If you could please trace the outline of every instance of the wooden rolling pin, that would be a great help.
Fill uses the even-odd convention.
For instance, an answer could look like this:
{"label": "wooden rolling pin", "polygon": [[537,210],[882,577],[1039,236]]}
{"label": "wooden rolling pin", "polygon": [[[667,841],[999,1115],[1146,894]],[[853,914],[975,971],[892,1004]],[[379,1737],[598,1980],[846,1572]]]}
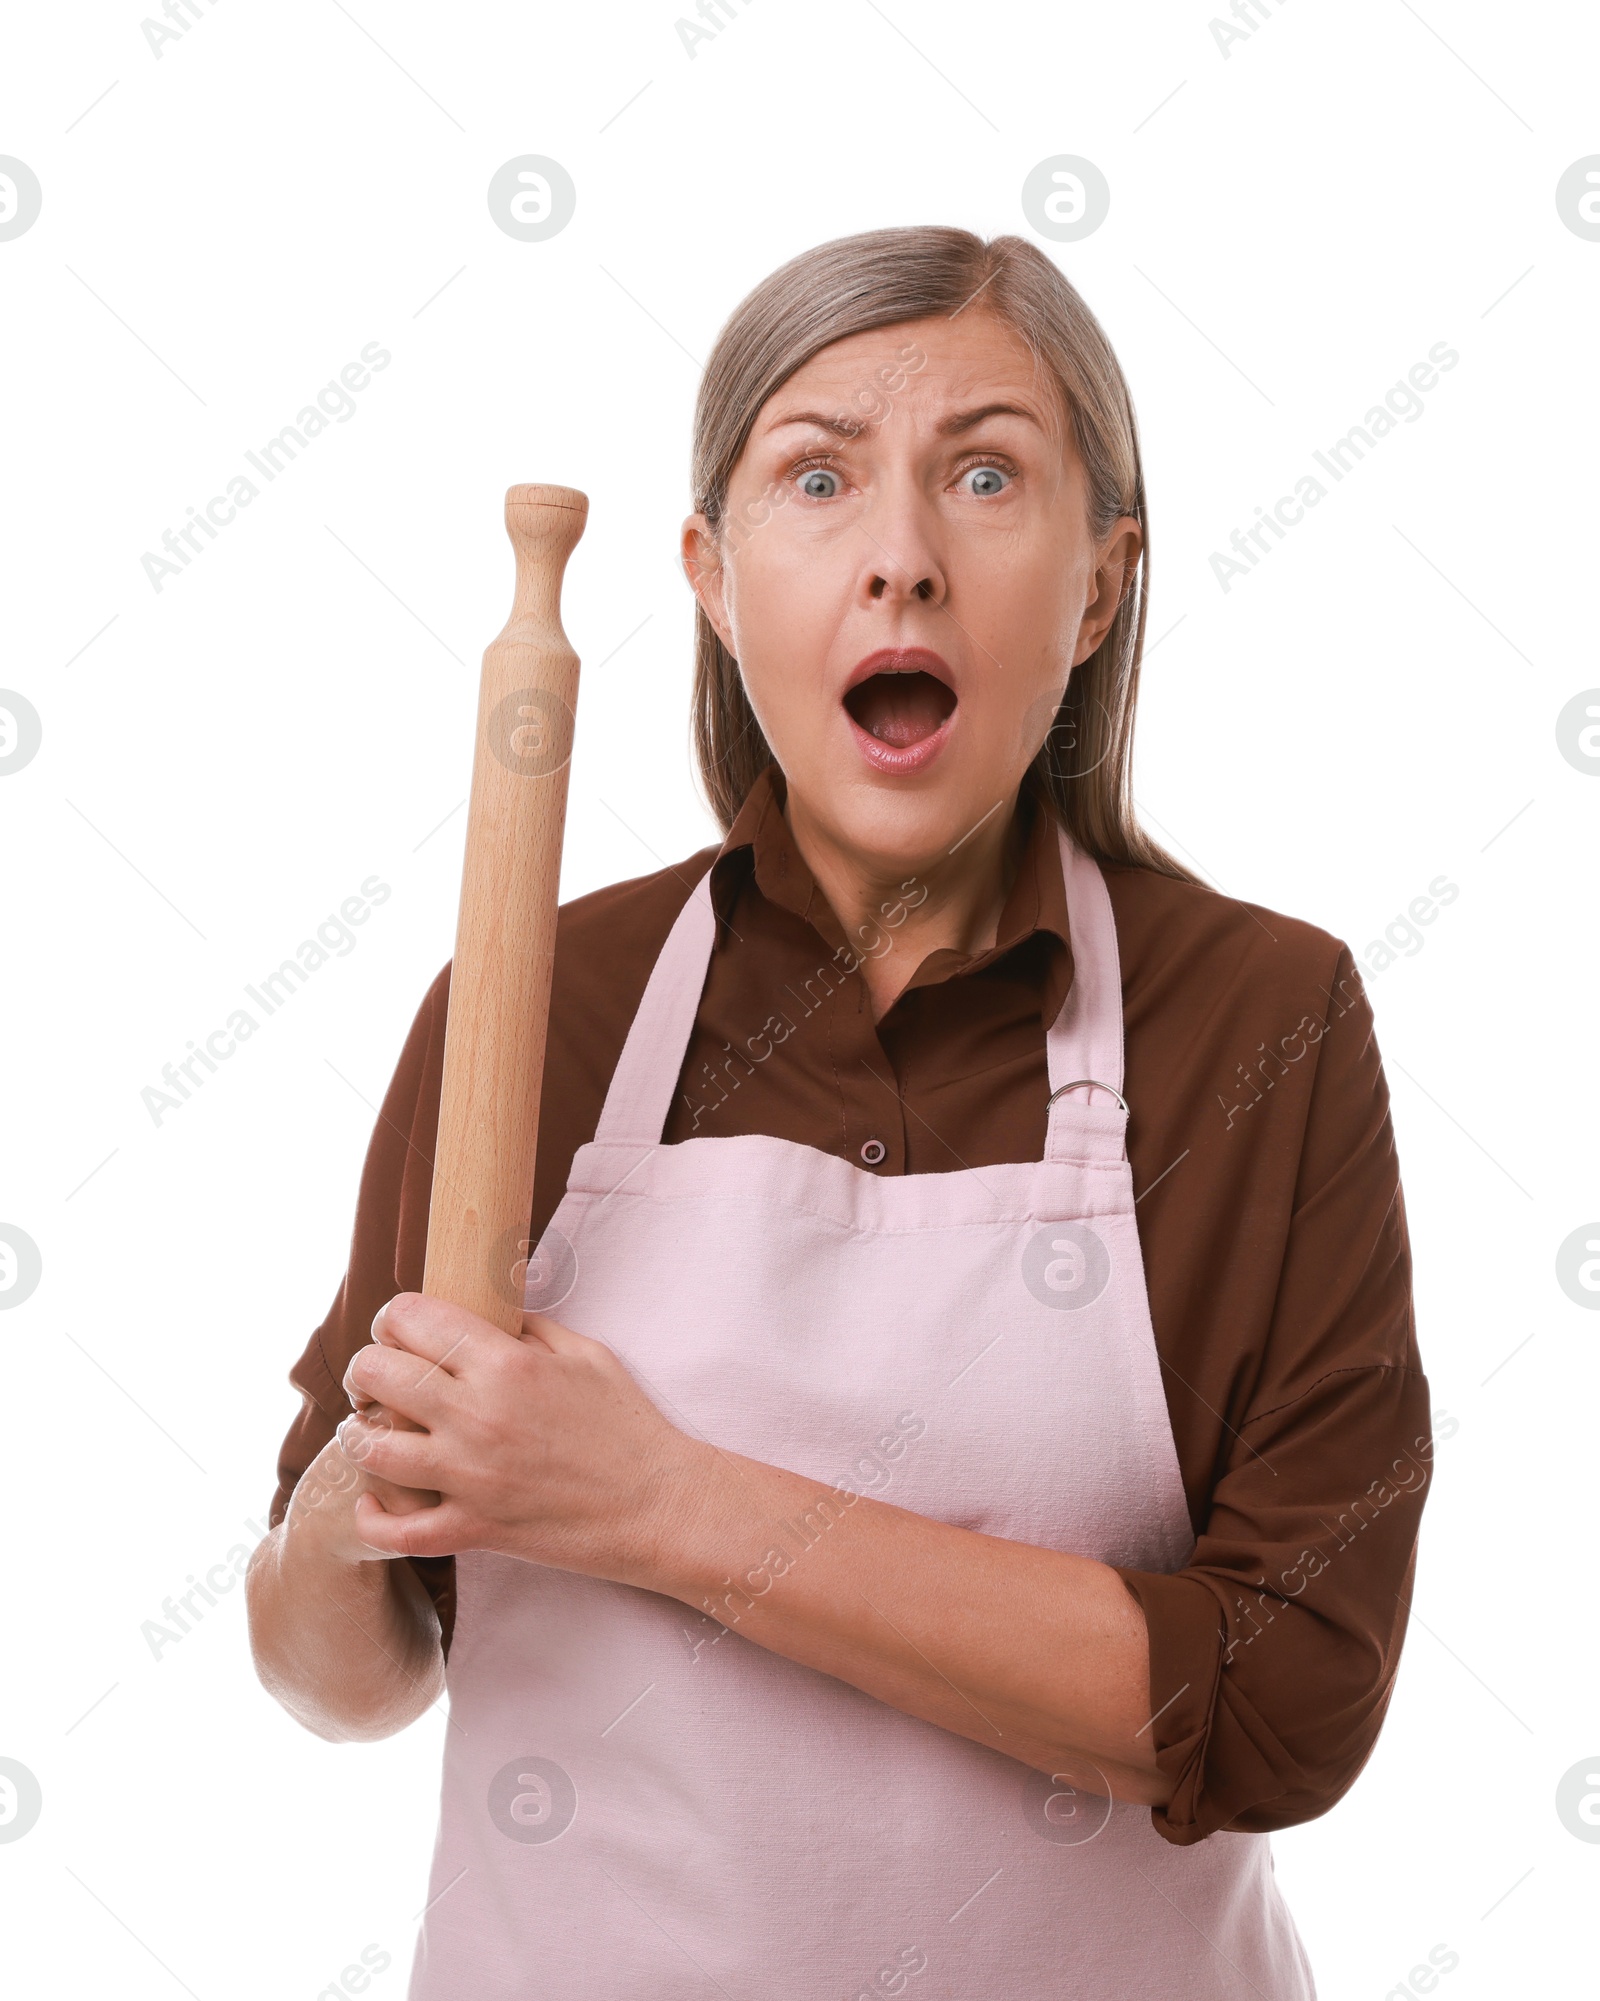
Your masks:
{"label": "wooden rolling pin", "polygon": [[505,522],[516,557],[514,601],[506,627],[484,652],[456,943],[451,980],[423,1292],[465,1307],[513,1334],[519,1334],[553,963],[561,853],[580,664],[560,624],[560,592],[564,568],[586,525],[587,496],[560,486],[518,485],[506,493]]}

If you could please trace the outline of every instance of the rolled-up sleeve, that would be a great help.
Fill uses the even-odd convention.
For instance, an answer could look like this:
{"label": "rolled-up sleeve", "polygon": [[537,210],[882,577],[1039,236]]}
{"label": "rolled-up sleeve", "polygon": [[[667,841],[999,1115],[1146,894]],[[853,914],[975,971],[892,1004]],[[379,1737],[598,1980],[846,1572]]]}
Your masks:
{"label": "rolled-up sleeve", "polygon": [[[1349,1788],[1373,1748],[1390,1695],[1403,1640],[1423,1504],[1433,1473],[1433,1420],[1414,1335],[1409,1245],[1388,1104],[1368,1003],[1347,950],[1341,947],[1319,1028],[1282,1235],[1281,1267],[1264,1337],[1234,1374],[1222,1421],[1216,1477],[1189,1563],[1171,1575],[1123,1568],[1123,1580],[1146,1614],[1150,1640],[1152,1740],[1171,1793],[1153,1823],[1173,1843],[1190,1844],[1217,1830],[1270,1831],[1319,1816]],[[1263,1227],[1246,1217],[1241,1234]]]}
{"label": "rolled-up sleeve", "polygon": [[[409,1031],[373,1129],[362,1172],[347,1269],[328,1312],[288,1374],[301,1405],[279,1448],[278,1482],[268,1519],[272,1527],[282,1520],[299,1479],[327,1445],[350,1406],[342,1381],[351,1356],[371,1339],[371,1323],[379,1308],[398,1291],[420,1289],[437,1120],[448,990],[448,968],[429,989]],[[453,1558],[408,1558],[446,1619],[453,1581]]]}

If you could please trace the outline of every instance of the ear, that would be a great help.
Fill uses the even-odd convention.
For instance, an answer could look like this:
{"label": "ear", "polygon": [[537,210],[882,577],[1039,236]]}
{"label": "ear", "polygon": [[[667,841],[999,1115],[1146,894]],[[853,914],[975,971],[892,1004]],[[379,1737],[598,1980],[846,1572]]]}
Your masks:
{"label": "ear", "polygon": [[1103,641],[1133,577],[1144,538],[1138,522],[1132,516],[1122,516],[1114,523],[1098,552],[1092,592],[1086,602],[1079,629],[1073,665],[1083,664]]}
{"label": "ear", "polygon": [[681,533],[681,558],[685,574],[699,604],[726,648],[733,653],[731,628],[726,611],[726,572],[718,539],[707,517],[700,512],[686,518]]}

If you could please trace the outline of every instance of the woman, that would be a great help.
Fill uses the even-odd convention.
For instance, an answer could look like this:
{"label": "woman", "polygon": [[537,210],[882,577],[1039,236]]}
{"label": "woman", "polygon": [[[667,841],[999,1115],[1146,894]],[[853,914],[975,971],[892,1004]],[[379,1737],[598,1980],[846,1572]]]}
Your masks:
{"label": "woman", "polygon": [[561,914],[522,1340],[418,1294],[448,986],[425,999],[372,1139],[345,1285],[292,1376],[305,1398],[250,1591],[260,1673],[290,1712],[330,1740],[392,1733],[450,1689],[442,1820],[412,1995],[1075,1995],[1309,1996],[1311,1973],[1273,1882],[1267,1833],[1326,1811],[1371,1752],[1397,1665],[1432,1437],[1386,1093],[1352,956],[1334,937],[1207,890],[1137,828],[1129,808],[1130,741],[1145,608],[1146,517],[1132,402],[1103,332],[1054,265],[1024,241],[918,227],[828,243],[766,279],[723,329],[701,388],[684,564],[698,601],[696,749],[726,839],[675,868],[580,899]]}

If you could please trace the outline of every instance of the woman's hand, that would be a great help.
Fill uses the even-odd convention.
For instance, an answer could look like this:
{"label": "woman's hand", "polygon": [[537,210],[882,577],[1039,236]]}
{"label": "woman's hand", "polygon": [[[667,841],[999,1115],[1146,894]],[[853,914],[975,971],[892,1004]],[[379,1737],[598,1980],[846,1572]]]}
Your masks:
{"label": "woman's hand", "polygon": [[[365,1541],[357,1525],[357,1510],[363,1494],[374,1494],[383,1508],[397,1514],[437,1502],[437,1494],[416,1492],[379,1477],[362,1463],[354,1440],[336,1435],[298,1481],[288,1503],[284,1528],[296,1541],[341,1565],[381,1561],[395,1553],[389,1549],[375,1547]],[[387,1421],[381,1413],[377,1421],[381,1427]]]}
{"label": "woman's hand", "polygon": [[354,1533],[383,1554],[428,1556],[480,1548],[660,1592],[704,1614],[705,1645],[723,1628],[798,1663],[836,1677],[899,1709],[1101,1795],[1158,1804],[1169,1795],[1149,1741],[1149,1641],[1142,1612],[1115,1569],[1084,1557],[970,1531],[692,1439],[665,1418],[610,1348],[538,1315],[525,1315],[520,1339],[446,1302],[403,1293],[375,1317],[374,1343],[354,1356],[344,1382],[362,1408],[339,1428],[343,1451],[369,1475],[440,1493],[439,1505],[395,1515],[367,1491],[354,1504]]}
{"label": "woman's hand", "polygon": [[400,1731],[436,1701],[445,1687],[439,1616],[422,1580],[408,1563],[387,1561],[395,1552],[365,1540],[357,1518],[360,1510],[385,1522],[437,1502],[439,1495],[393,1484],[359,1463],[335,1436],[306,1469],[292,1490],[285,1516],[252,1554],[247,1580],[251,1645],[261,1682],[290,1714],[327,1741],[371,1741]]}
{"label": "woman's hand", "polygon": [[439,1503],[401,1514],[385,1510],[380,1492],[363,1493],[352,1512],[353,1530],[375,1553],[426,1556],[482,1549],[653,1589],[665,1514],[694,1493],[713,1452],[668,1422],[610,1348],[537,1314],[525,1314],[520,1338],[446,1302],[407,1292],[386,1303],[373,1322],[374,1342],[354,1355],[343,1382],[358,1409],[339,1426],[339,1446],[363,1473],[405,1488],[435,1490]]}

